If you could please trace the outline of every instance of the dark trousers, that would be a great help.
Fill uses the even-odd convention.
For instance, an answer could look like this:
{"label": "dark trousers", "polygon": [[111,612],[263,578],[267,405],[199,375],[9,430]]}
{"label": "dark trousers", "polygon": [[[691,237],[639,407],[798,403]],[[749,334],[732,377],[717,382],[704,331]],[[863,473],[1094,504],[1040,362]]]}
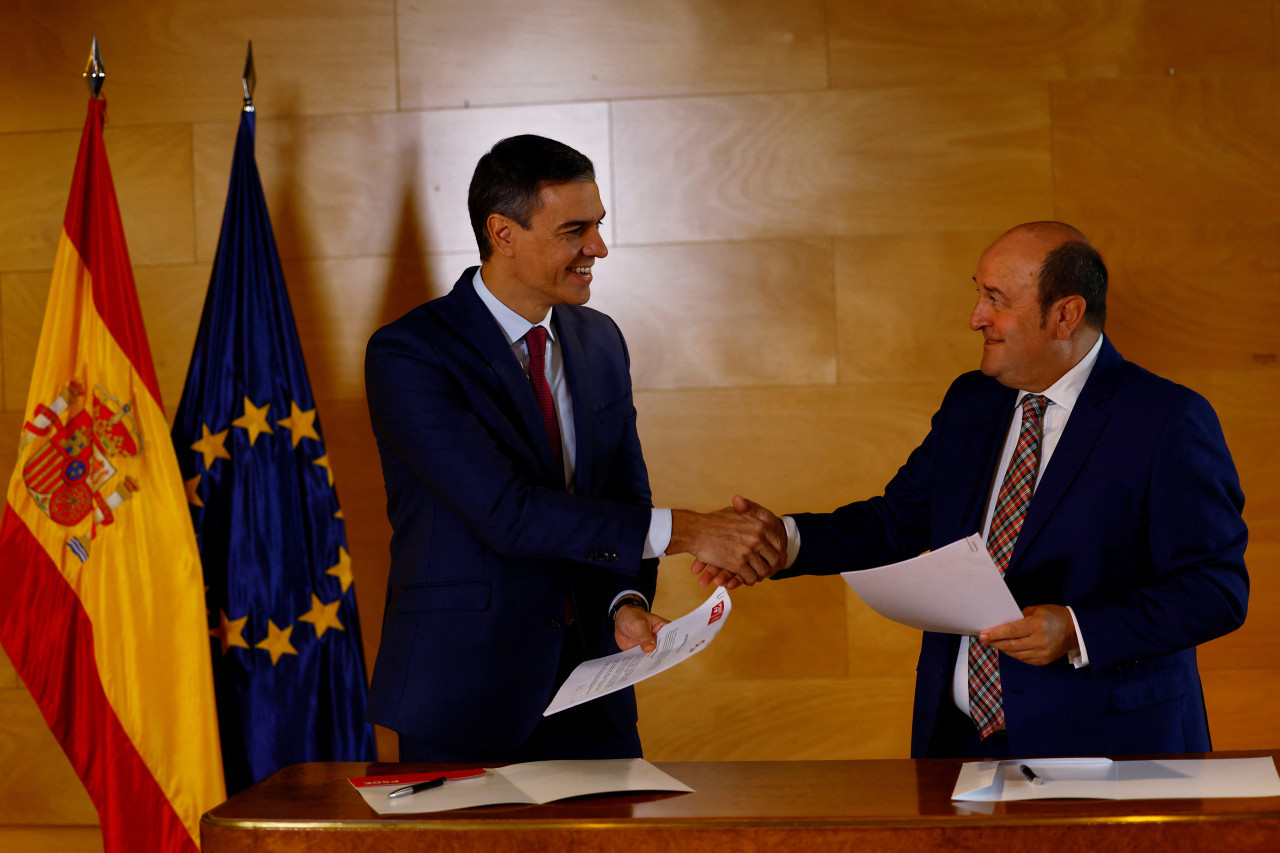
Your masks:
{"label": "dark trousers", "polygon": [[991,734],[984,740],[979,738],[976,723],[956,707],[948,692],[939,706],[929,745],[927,758],[977,758],[1000,759],[1010,757],[1008,734],[1002,730]]}

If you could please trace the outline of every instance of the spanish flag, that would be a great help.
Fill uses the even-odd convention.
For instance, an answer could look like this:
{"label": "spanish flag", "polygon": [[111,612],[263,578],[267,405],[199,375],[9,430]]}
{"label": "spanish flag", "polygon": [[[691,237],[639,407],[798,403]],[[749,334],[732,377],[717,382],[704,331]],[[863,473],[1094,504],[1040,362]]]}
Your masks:
{"label": "spanish flag", "polygon": [[183,484],[172,446],[140,311],[104,144],[105,100],[90,99],[60,240],[20,438],[18,461],[10,482],[0,533],[0,640],[97,806],[106,852],[198,850],[200,816],[225,798],[208,645],[201,568]]}

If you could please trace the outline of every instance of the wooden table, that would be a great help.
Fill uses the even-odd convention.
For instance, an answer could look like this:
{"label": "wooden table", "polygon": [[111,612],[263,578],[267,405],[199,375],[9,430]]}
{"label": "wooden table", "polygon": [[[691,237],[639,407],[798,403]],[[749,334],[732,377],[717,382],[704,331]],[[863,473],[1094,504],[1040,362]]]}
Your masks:
{"label": "wooden table", "polygon": [[[1191,800],[1111,801],[1037,801],[963,805],[949,800],[960,764],[957,760],[902,760],[656,763],[660,768],[694,788],[696,793],[598,795],[538,806],[495,806],[433,814],[382,816],[370,809],[346,780],[351,777],[448,769],[459,765],[316,763],[289,766],[205,814],[201,827],[204,853],[231,851],[422,851],[509,853],[537,851],[638,851],[664,853],[804,851],[1050,850],[1265,851],[1280,851],[1280,797]],[[1225,757],[1276,756],[1277,750],[1178,757]]]}

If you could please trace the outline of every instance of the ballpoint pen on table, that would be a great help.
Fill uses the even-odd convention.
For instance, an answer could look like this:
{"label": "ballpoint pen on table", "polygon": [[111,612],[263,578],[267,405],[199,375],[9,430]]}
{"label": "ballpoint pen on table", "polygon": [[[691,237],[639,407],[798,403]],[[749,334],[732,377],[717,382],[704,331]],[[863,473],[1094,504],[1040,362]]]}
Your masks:
{"label": "ballpoint pen on table", "polygon": [[397,798],[414,794],[436,787],[443,785],[446,781],[447,777],[443,776],[399,788],[389,793],[389,798]]}
{"label": "ballpoint pen on table", "polygon": [[1022,774],[1031,785],[1039,785],[1043,784],[1043,780],[1026,764],[1021,764],[1019,767]]}

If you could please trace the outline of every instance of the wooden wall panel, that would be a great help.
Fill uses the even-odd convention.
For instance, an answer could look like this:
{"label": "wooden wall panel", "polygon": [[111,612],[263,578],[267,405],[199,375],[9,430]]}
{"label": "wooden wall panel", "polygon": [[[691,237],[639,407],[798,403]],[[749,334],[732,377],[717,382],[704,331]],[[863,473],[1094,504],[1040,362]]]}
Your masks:
{"label": "wooden wall panel", "polygon": [[767,0],[651,0],[642,4],[626,4],[608,0],[547,0],[535,5],[508,0],[482,0],[470,3],[408,0],[398,5],[399,52],[401,63],[401,108],[412,109],[663,95],[680,95],[825,87],[827,76],[823,0],[803,0],[782,4]]}
{"label": "wooden wall panel", "polygon": [[0,691],[0,762],[6,771],[0,775],[0,825],[18,824],[35,825],[71,825],[92,826],[97,824],[97,812],[30,695],[22,689],[5,689]]}
{"label": "wooden wall panel", "polygon": [[[854,679],[763,679],[709,683],[701,680],[652,679],[637,686],[641,738],[647,758],[652,761],[744,760],[819,760],[853,758],[904,758],[909,756],[913,674],[895,677]],[[718,653],[718,642],[699,657]]]}
{"label": "wooden wall panel", "polygon": [[799,240],[783,242],[742,243],[616,248],[599,265],[589,305],[612,316],[627,337],[631,355],[633,384],[638,388],[713,387],[731,385],[787,385],[834,384],[836,377],[836,319],[830,242],[826,240]]}
{"label": "wooden wall panel", "polygon": [[0,826],[0,849],[33,853],[100,853],[104,849],[100,829],[96,824],[86,827],[62,827]]}
{"label": "wooden wall panel", "polygon": [[1280,228],[1275,224],[1211,224],[1183,225],[1107,223],[1097,226],[1083,224],[1095,246],[1103,253],[1110,274],[1107,329],[1126,357],[1158,372],[1174,369],[1257,370],[1275,366],[1280,348],[1280,330],[1271,318],[1280,313]]}
{"label": "wooden wall panel", "polygon": [[841,87],[935,84],[941,81],[991,83],[1012,77],[1039,80],[1070,78],[1109,78],[1117,76],[1273,68],[1272,0],[1246,0],[1232,4],[1229,11],[1195,0],[1142,0],[1133,3],[1110,0],[1032,0],[1015,4],[948,0],[830,0],[828,7],[832,84]]}
{"label": "wooden wall panel", "polygon": [[618,102],[613,107],[617,169],[619,238],[626,243],[677,242],[954,229],[957,223],[1002,230],[1020,221],[1048,217],[1053,208],[1049,153],[1049,104],[1043,87],[1015,83],[988,87],[952,86]]}
{"label": "wooden wall panel", "polygon": [[1274,222],[1280,218],[1280,160],[1273,155],[1280,146],[1280,129],[1274,118],[1280,108],[1280,75],[1274,72],[1238,73],[1072,81],[1053,84],[1053,140],[1056,207],[1059,217],[1071,221],[1186,223]]}
{"label": "wooden wall panel", "polygon": [[980,255],[1005,229],[997,228],[986,231],[879,235],[845,238],[836,243],[837,316],[840,335],[840,381],[899,379],[933,379],[949,382],[962,372],[977,368],[981,355],[981,339],[967,324],[977,299],[973,276]]}
{"label": "wooden wall panel", "polygon": [[275,115],[360,112],[395,109],[394,0],[314,0],[304,6],[246,0],[114,0],[110,3],[64,0],[53,8],[43,0],[6,0],[4,15],[0,16],[0,78],[23,81],[22,86],[0,89],[0,131],[80,127],[88,89],[77,77],[86,66],[93,36],[97,36],[108,78],[104,88],[114,120],[126,124],[222,120],[244,103],[241,82],[248,42],[253,41],[258,82],[254,102]]}

